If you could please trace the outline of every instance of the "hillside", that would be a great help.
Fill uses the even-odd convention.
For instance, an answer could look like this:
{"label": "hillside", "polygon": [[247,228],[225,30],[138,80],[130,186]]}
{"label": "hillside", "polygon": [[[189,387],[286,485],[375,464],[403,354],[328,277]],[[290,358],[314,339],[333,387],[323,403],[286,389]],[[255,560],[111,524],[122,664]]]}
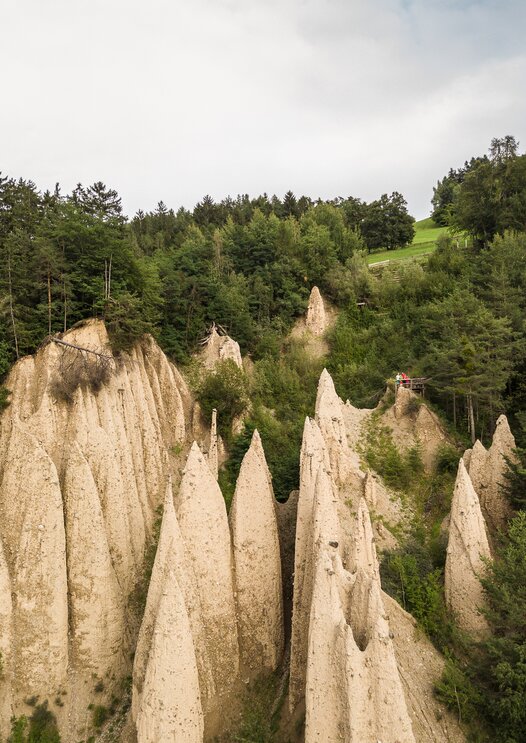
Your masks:
{"label": "hillside", "polygon": [[[319,376],[314,416],[306,418],[299,460],[299,489],[286,504],[276,503],[262,439],[255,430],[238,472],[229,516],[217,478],[217,452],[224,447],[216,432],[217,418],[208,430],[190,388],[150,337],[119,358],[112,355],[104,324],[89,320],[16,364],[7,382],[13,398],[0,419],[1,581],[4,611],[1,627],[3,705],[0,720],[4,734],[35,707],[55,721],[64,743],[73,743],[81,737],[135,743],[159,741],[236,741],[251,727],[258,740],[314,743],[318,739],[357,741],[465,741],[459,722],[434,695],[446,662],[422,631],[441,648],[444,611],[452,610],[466,631],[479,632],[464,616],[476,616],[481,596],[470,550],[474,539],[496,534],[493,520],[504,494],[499,483],[515,444],[503,418],[488,453],[480,443],[460,461],[451,513],[444,596],[438,604],[420,605],[410,591],[400,594],[390,566],[407,548],[418,525],[421,550],[433,549],[435,528],[449,512],[453,477],[439,474],[439,462],[451,440],[437,416],[407,388],[388,393],[376,408],[359,409],[340,400],[327,370]],[[201,355],[204,374],[218,375],[235,342],[213,333]],[[324,302],[314,291],[303,332],[323,336]],[[264,697],[274,706],[272,726],[255,712]],[[435,490],[432,512],[418,494],[431,487]],[[432,571],[418,578],[434,591]],[[397,602],[416,612],[418,624]],[[280,680],[289,677],[287,700]],[[468,518],[462,499],[471,498]],[[126,678],[134,678],[130,698]],[[38,575],[25,568],[38,563]],[[384,699],[380,715],[375,699]],[[384,581],[391,597],[381,594]]]}
{"label": "hillside", "polygon": [[381,251],[375,251],[369,254],[367,258],[368,264],[372,266],[387,260],[392,261],[397,261],[409,259],[416,259],[431,254],[435,249],[437,239],[442,235],[447,234],[447,228],[436,225],[431,218],[427,218],[414,223],[415,233],[413,240],[409,246],[392,251],[387,250]]}
{"label": "hillside", "polygon": [[[68,194],[40,192],[32,182],[0,177],[0,444],[0,740],[15,743],[429,743],[467,740],[524,743],[525,718],[526,558],[526,287],[525,156],[494,141],[490,154],[446,175],[434,191],[433,212],[448,228],[422,220],[412,245],[388,253],[403,258],[372,271],[365,250],[407,244],[413,229],[402,194],[394,192],[369,203],[350,197],[322,201],[306,197],[204,198],[193,210],[158,208],[126,219],[117,193],[98,182]],[[451,238],[452,231],[468,235],[462,244]],[[424,249],[426,259],[406,261]]]}
{"label": "hillside", "polygon": [[[138,741],[167,740],[179,729],[174,740],[211,740],[237,721],[243,678],[259,678],[283,667],[284,630],[282,576],[291,575],[291,564],[280,560],[279,518],[261,441],[256,431],[240,469],[228,523],[223,497],[210,467],[215,440],[199,421],[194,402],[181,376],[152,341],[146,339],[115,364],[103,324],[90,321],[16,364],[8,381],[13,400],[1,419],[0,503],[2,526],[4,602],[12,593],[13,602],[3,624],[3,730],[6,735],[11,717],[30,713],[27,700],[33,697],[53,711],[64,742],[95,734],[104,721],[95,711],[102,709],[125,725],[120,740],[134,740],[133,721]],[[338,561],[342,581],[357,569],[365,571],[353,590],[361,595],[369,580],[377,593],[380,583],[365,497],[375,512],[374,526],[381,544],[391,543],[380,520],[406,519],[401,503],[392,507],[379,478],[370,492],[370,477],[360,470],[356,434],[374,413],[342,405],[327,373],[322,373],[314,419],[306,424],[299,477],[298,528],[292,523],[296,544],[289,714],[295,720],[306,690],[300,678],[322,675],[313,685],[329,694],[326,701],[309,695],[307,682],[305,741],[316,740],[332,702],[324,674],[325,655],[306,664],[305,643],[317,645],[316,633],[330,637],[322,622],[344,622],[344,607],[307,631],[311,601],[325,608],[324,589],[314,576],[327,559]],[[378,616],[349,617],[349,640],[371,631],[370,659],[363,667],[372,685],[387,683],[393,694],[392,718],[383,715],[379,732],[385,739],[390,726],[397,725],[403,740],[428,740],[429,732],[411,733],[412,718],[417,731],[425,714],[412,694],[407,713],[401,707],[404,694],[393,648],[383,649],[389,631],[379,618],[383,611],[378,603]],[[148,544],[157,542],[156,513],[163,513],[154,562],[145,572],[142,556]],[[121,685],[132,672],[129,658],[133,657],[133,704],[129,722]],[[421,413],[414,425],[398,405],[395,426],[406,425],[419,437]],[[445,714],[433,735],[452,734],[456,723]],[[356,740],[369,740],[366,706],[353,725],[365,726]],[[437,653],[421,640],[413,649],[434,657],[437,670],[441,668]],[[431,417],[436,434],[424,434],[434,450],[444,435]],[[311,588],[299,577],[305,561],[312,561]],[[324,529],[323,545],[341,545],[334,553],[316,552]],[[234,718],[217,715],[227,702]],[[354,714],[355,705],[348,711],[334,709],[332,716]],[[103,381],[98,374],[102,358],[107,365]],[[330,514],[336,492],[340,506]],[[412,642],[410,629],[405,629],[405,642]],[[38,574],[25,568],[38,563]],[[352,524],[356,507],[362,515]],[[424,704],[437,706],[429,696]]]}

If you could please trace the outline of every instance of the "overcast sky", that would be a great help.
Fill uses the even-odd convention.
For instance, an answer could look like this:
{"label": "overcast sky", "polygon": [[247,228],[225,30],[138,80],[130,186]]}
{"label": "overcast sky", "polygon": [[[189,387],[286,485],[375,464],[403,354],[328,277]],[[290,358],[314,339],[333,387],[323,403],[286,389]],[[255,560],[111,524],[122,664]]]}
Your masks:
{"label": "overcast sky", "polygon": [[369,200],[396,189],[405,194],[414,217],[426,217],[435,181],[470,157],[486,152],[492,137],[514,134],[526,151],[526,0],[0,0],[0,170],[12,176],[30,178],[41,188],[52,188],[58,180],[67,192],[79,181],[88,184],[100,179],[120,192],[126,213],[152,209],[161,198],[170,207],[192,206],[207,192],[218,200],[227,195],[293,192],[322,198],[353,195]]}

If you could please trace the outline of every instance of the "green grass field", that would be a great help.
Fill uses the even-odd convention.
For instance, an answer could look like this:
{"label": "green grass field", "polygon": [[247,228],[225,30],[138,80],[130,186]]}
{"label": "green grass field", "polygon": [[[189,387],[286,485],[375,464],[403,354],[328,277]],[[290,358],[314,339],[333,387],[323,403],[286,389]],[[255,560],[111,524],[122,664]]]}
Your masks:
{"label": "green grass field", "polygon": [[388,251],[389,250],[380,251],[369,254],[367,260],[369,265],[381,262],[387,260],[399,261],[420,256],[424,256],[434,251],[436,245],[436,241],[440,234],[446,232],[447,228],[436,225],[430,217],[426,219],[415,222],[415,235],[411,245],[401,249]]}

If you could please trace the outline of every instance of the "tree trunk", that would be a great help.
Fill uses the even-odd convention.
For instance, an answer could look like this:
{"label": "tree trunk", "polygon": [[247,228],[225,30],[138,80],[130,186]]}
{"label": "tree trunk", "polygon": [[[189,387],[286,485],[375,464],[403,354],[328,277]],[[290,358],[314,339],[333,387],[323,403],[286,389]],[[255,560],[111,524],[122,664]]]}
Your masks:
{"label": "tree trunk", "polygon": [[16,358],[19,359],[19,350],[15,319],[14,312],[13,299],[12,284],[11,261],[11,256],[9,251],[8,256],[8,272],[9,294],[9,299],[10,315],[12,326],[15,346]]}
{"label": "tree trunk", "polygon": [[456,394],[457,393],[453,392],[453,417],[454,427],[456,431],[457,425],[457,418],[456,399]]}
{"label": "tree trunk", "polygon": [[51,335],[51,298],[51,279],[50,272],[48,269],[47,278],[47,282],[48,304],[48,335]]}
{"label": "tree trunk", "polygon": [[63,287],[64,309],[64,322],[63,331],[66,332],[67,328],[67,304],[66,283],[64,278]]}
{"label": "tree trunk", "polygon": [[476,440],[475,425],[473,403],[471,390],[467,395],[468,415],[468,431],[470,432],[471,438],[472,443],[474,444]]}

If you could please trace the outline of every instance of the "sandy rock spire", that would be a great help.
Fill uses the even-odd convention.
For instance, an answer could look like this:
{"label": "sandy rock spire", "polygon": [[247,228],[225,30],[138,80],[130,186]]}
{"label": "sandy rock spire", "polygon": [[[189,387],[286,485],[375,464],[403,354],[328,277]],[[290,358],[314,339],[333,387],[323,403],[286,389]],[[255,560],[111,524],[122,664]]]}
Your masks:
{"label": "sandy rock spire", "polygon": [[507,468],[506,457],[514,461],[514,451],[516,444],[505,415],[501,415],[498,419],[490,448],[486,451],[481,443],[477,441],[474,446],[469,459],[469,473],[476,491],[480,499],[481,506],[490,531],[493,534],[504,528],[512,510],[503,490]]}
{"label": "sandy rock spire", "polygon": [[56,467],[35,436],[31,435],[20,422],[14,421],[7,454],[9,466],[5,468],[0,483],[0,511],[2,518],[0,529],[6,561],[11,578],[11,589],[13,596],[13,634],[12,657],[16,673],[13,678],[13,697],[17,692],[26,697],[35,695],[44,698],[49,695],[48,689],[58,690],[66,684],[68,661],[68,593],[66,571],[66,547],[63,510],[59,479]]}
{"label": "sandy rock spire", "polygon": [[[130,674],[132,634],[128,629],[130,597],[142,573],[145,543],[152,533],[157,505],[162,502],[171,448],[185,440],[190,395],[183,380],[152,339],[146,339],[125,354],[117,366],[112,356],[103,322],[86,320],[59,339],[77,348],[52,342],[15,364],[6,383],[12,392],[11,404],[3,413],[0,428],[0,531],[10,578],[12,601],[11,661],[17,672],[9,678],[14,712],[22,708],[23,700],[34,695],[51,701],[62,690],[64,706],[55,710],[63,740],[77,739],[76,732],[86,719],[86,707],[93,692],[93,675],[105,674],[105,698],[120,689],[121,680]],[[91,373],[100,372],[98,353],[105,357],[101,387],[90,385]]]}
{"label": "sandy rock spire", "polygon": [[346,676],[346,651],[348,627],[342,610],[338,570],[341,574],[339,558],[335,551],[329,548],[323,550],[317,561],[314,584],[314,591],[309,626],[309,650],[306,671],[306,708],[305,743],[338,743],[351,740],[348,718],[348,702]]}
{"label": "sandy rock spire", "polygon": [[305,682],[307,655],[308,631],[312,594],[313,573],[314,507],[315,490],[319,470],[322,465],[330,469],[329,459],[321,432],[316,422],[307,417],[305,421],[300,459],[300,486],[297,511],[294,568],[294,584],[289,691],[289,706],[292,713],[305,694]]}
{"label": "sandy rock spire", "polygon": [[[207,650],[206,637],[200,605],[197,583],[187,556],[183,540],[176,517],[173,500],[171,478],[167,483],[163,516],[157,550],[150,580],[145,610],[136,647],[133,672],[132,718],[137,721],[143,693],[147,668],[151,661],[153,632],[159,616],[162,597],[167,590],[182,594],[191,630],[199,680],[199,689],[200,703],[205,715],[210,701],[216,692]],[[168,586],[172,581],[177,581],[177,589]]]}
{"label": "sandy rock spire", "polygon": [[280,550],[274,497],[271,480],[259,434],[255,429],[249,449],[242,461],[230,514],[233,547],[236,597],[241,663],[244,672],[254,677],[264,672],[274,671],[280,662],[283,651],[283,619]]}
{"label": "sandy rock spire", "polygon": [[399,385],[396,390],[395,396],[394,413],[396,419],[399,419],[405,415],[406,415],[411,404],[411,401],[416,399],[417,397],[413,391],[406,387]]}
{"label": "sandy rock spire", "polygon": [[354,562],[353,574],[344,570],[337,548],[321,540],[317,557],[309,630],[309,651],[307,667],[305,743],[336,743],[343,740],[349,743],[376,743],[381,740],[387,743],[415,743],[389,628],[382,601],[376,556],[367,506],[362,498],[356,518]]}
{"label": "sandy rock spire", "polygon": [[122,639],[125,633],[125,599],[122,595],[111,559],[98,491],[90,468],[76,441],[71,448],[63,486],[68,557],[68,588],[70,599],[70,623],[75,656],[89,678],[93,674],[102,678],[108,673],[114,672],[121,666],[123,649]]}
{"label": "sandy rock spire", "polygon": [[155,621],[141,699],[137,716],[137,743],[202,743],[204,726],[200,697],[197,665],[192,634],[185,603],[174,572],[170,571],[166,578]]}
{"label": "sandy rock spire", "polygon": [[5,559],[2,542],[0,538],[0,657],[2,663],[0,677],[0,735],[6,738],[10,730],[9,721],[13,712],[11,704],[12,646],[12,609],[11,586],[7,563]]}
{"label": "sandy rock spire", "polygon": [[210,432],[210,444],[207,458],[209,466],[216,480],[218,477],[218,447],[217,424],[217,409],[212,409],[212,416]]}
{"label": "sandy rock spire", "polygon": [[315,412],[316,416],[316,420],[326,441],[341,444],[346,443],[346,436],[343,412],[342,407],[342,402],[336,393],[333,381],[328,371],[324,369],[321,374],[318,386]]}
{"label": "sandy rock spire", "polygon": [[377,488],[376,481],[370,470],[367,470],[366,475],[364,481],[364,497],[367,504],[370,509],[376,509],[377,505]]}
{"label": "sandy rock spire", "polygon": [[480,578],[484,573],[486,568],[484,561],[491,558],[485,524],[478,498],[462,458],[459,464],[452,504],[445,572],[445,595],[447,605],[454,613],[460,626],[467,631],[480,636],[487,628],[486,620],[479,611],[484,603],[484,596]]}
{"label": "sandy rock spire", "polygon": [[220,361],[230,359],[240,368],[242,368],[242,359],[239,344],[227,335],[219,335],[214,324],[202,353],[202,359],[206,368],[211,369]]}
{"label": "sandy rock spire", "polygon": [[314,286],[311,291],[309,299],[306,321],[306,327],[314,336],[321,336],[327,328],[327,319],[323,299],[317,286]]}
{"label": "sandy rock spire", "polygon": [[343,409],[344,405],[336,393],[333,381],[328,371],[324,369],[320,377],[317,394],[315,413],[315,419],[320,429],[328,451],[333,478],[340,485],[344,482],[357,463],[357,457],[354,457],[348,445]]}
{"label": "sandy rock spire", "polygon": [[236,613],[234,597],[231,541],[225,503],[218,485],[198,445],[194,441],[188,457],[176,502],[176,512],[189,563],[195,575],[203,622],[206,634],[206,644],[216,688],[220,692],[228,692],[234,684],[238,674],[239,658]]}

